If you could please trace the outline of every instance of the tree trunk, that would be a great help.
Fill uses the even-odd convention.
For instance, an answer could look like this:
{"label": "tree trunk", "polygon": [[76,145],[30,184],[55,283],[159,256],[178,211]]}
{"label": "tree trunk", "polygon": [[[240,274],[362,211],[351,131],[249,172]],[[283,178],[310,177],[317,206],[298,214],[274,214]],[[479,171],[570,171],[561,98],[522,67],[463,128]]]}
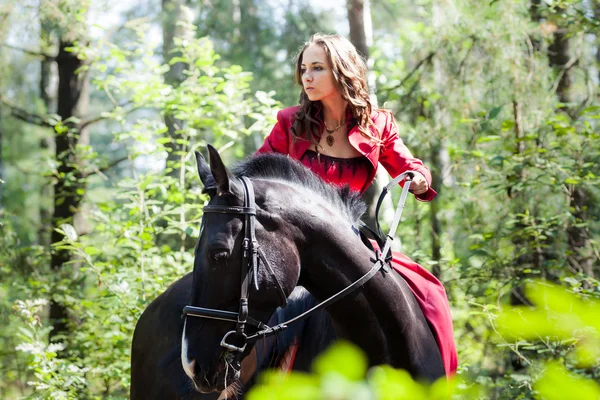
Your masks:
{"label": "tree trunk", "polygon": [[[15,3],[8,3],[9,5],[0,11],[0,42],[3,42],[9,26],[8,22],[11,10]],[[2,104],[0,104],[0,180],[4,179],[3,137],[2,111]],[[0,182],[0,209],[2,208],[3,202],[3,187],[4,183]]]}
{"label": "tree trunk", "polygon": [[551,66],[555,67],[559,73],[560,77],[557,89],[557,94],[561,103],[569,103],[571,99],[570,93],[571,87],[571,76],[570,69],[566,67],[569,61],[569,41],[567,29],[559,27],[553,34],[553,42],[548,49],[548,55]]}
{"label": "tree trunk", "polygon": [[[597,32],[595,36],[596,38],[596,69],[598,76],[597,78],[599,82],[600,80],[600,32]],[[598,1],[597,0],[594,10],[594,18],[598,21],[600,21],[600,2]]]}
{"label": "tree trunk", "polygon": [[529,8],[532,21],[539,22],[541,21],[541,0],[531,0],[530,3],[530,8]]}
{"label": "tree trunk", "polygon": [[0,209],[2,209],[3,205],[3,200],[4,172],[3,149],[3,126],[1,118],[2,116],[1,111],[1,105],[0,107]]}
{"label": "tree trunk", "polygon": [[347,0],[348,18],[350,30],[350,40],[365,60],[369,60],[369,50],[367,40],[367,36],[365,19],[371,17],[365,13],[365,8],[368,13],[369,0]]}
{"label": "tree trunk", "polygon": [[[57,227],[64,223],[73,224],[75,215],[80,207],[85,183],[82,173],[83,161],[77,157],[77,145],[89,145],[89,135],[87,130],[80,130],[77,122],[67,122],[68,131],[63,133],[57,133],[55,137],[56,149],[56,158],[58,165],[58,176],[54,185],[53,226]],[[77,75],[76,71],[83,66],[83,61],[78,58],[76,54],[65,50],[74,43],[60,41],[58,55],[56,59],[59,77],[58,92],[58,114],[64,122],[72,117],[81,118],[87,114],[89,101],[89,84],[86,71]],[[50,319],[54,327],[50,335],[51,340],[60,335],[68,332],[68,316],[65,306],[53,300],[50,309]],[[70,255],[68,251],[55,249],[51,256],[51,269],[58,274],[70,260]],[[51,238],[52,243],[61,241],[64,237],[59,233],[53,230]]]}
{"label": "tree trunk", "polygon": [[[235,27],[234,38],[238,48],[248,56],[254,58],[251,66],[247,67],[251,69],[255,68],[259,65],[261,58],[257,49],[260,48],[260,39],[256,36],[260,34],[260,18],[258,15],[259,10],[255,0],[236,0],[233,2],[234,10],[232,22]],[[241,139],[244,150],[244,154],[251,155],[257,149],[256,142],[257,135],[242,135]],[[238,129],[243,130],[246,121],[241,117],[238,122]],[[261,145],[264,137],[259,136],[259,140]],[[243,95],[236,95],[240,97],[240,101],[243,101]]]}
{"label": "tree trunk", "polygon": [[[541,0],[531,0],[529,10],[530,16],[532,21],[539,24],[542,20],[541,9]],[[536,38],[532,38],[532,44],[535,51],[540,51],[541,47],[541,41]]]}
{"label": "tree trunk", "polygon": [[[173,40],[177,37],[191,39],[192,33],[183,26],[176,24],[179,22],[192,23],[193,16],[191,12],[185,5],[185,0],[162,0],[163,42],[163,63],[169,63],[172,58],[181,55],[173,52],[175,45]],[[171,140],[165,145],[168,151],[167,160],[167,168],[173,168],[168,174],[173,177],[178,177],[181,157],[182,145],[177,143],[177,139],[181,138],[181,133],[183,122],[170,114],[165,114],[165,123],[168,129],[168,134]],[[167,84],[177,87],[185,78],[183,71],[187,68],[187,64],[179,62],[170,66],[164,77]]]}
{"label": "tree trunk", "polygon": [[[52,221],[52,211],[49,204],[46,204],[46,199],[51,199],[53,195],[52,192],[52,184],[43,176],[40,192],[39,213],[40,217],[40,226],[38,232],[38,243],[43,246],[49,248],[51,243]],[[52,96],[50,92],[50,86],[52,70],[52,63],[44,57],[41,61],[40,70],[39,93],[45,108],[43,113],[48,114],[52,112]],[[42,19],[40,22],[40,49],[43,54],[51,54],[51,27]],[[49,134],[40,140],[40,149],[45,152],[54,150],[53,137]]]}
{"label": "tree trunk", "polygon": [[[441,267],[441,248],[440,239],[442,232],[441,222],[439,216],[439,203],[441,196],[442,184],[443,158],[443,153],[446,149],[442,141],[441,132],[447,131],[446,127],[450,125],[450,118],[444,106],[439,101],[435,104],[433,117],[435,129],[430,140],[430,154],[431,152],[430,168],[432,176],[432,182],[435,186],[438,195],[437,199],[431,202],[430,207],[431,241],[432,258],[434,265],[432,272],[437,278],[441,279],[442,272]],[[436,57],[433,60],[434,78],[435,86],[439,88],[443,87],[446,81],[446,72],[440,59]],[[432,16],[434,28],[443,26],[444,21],[444,15],[441,7],[437,2],[433,4]]]}
{"label": "tree trunk", "polygon": [[[582,225],[591,218],[586,211],[588,207],[588,202],[590,197],[587,189],[583,186],[575,186],[571,192],[569,208],[573,211],[574,222],[567,229],[567,240],[569,251],[568,261],[572,268],[590,276],[594,276],[593,266],[594,260],[594,256],[590,249],[592,248],[590,236],[586,226]],[[571,95],[572,81],[570,71],[567,65],[570,59],[569,50],[569,38],[567,29],[560,27],[554,32],[554,38],[553,42],[548,49],[548,56],[550,64],[554,67],[559,74],[560,78],[557,88],[557,94],[561,103],[567,104],[572,100]],[[581,159],[575,161],[580,165],[588,161]],[[561,106],[561,109],[566,109],[566,106]]]}
{"label": "tree trunk", "polygon": [[[347,6],[350,35],[350,40],[356,48],[359,53],[363,56],[368,67],[371,68],[373,63],[369,56],[369,45],[372,44],[372,27],[369,0],[347,0]],[[369,208],[362,219],[371,227],[375,227],[376,217],[375,213],[376,209],[376,200],[383,187],[389,180],[388,176],[382,168],[378,168],[376,180],[370,186],[363,195],[363,199]],[[377,98],[375,94],[375,84],[374,75],[368,71],[367,76],[371,101],[373,108],[378,108]],[[382,206],[381,211],[384,215],[386,210],[393,206],[389,197]]]}
{"label": "tree trunk", "polygon": [[572,225],[568,227],[567,231],[568,239],[568,246],[571,251],[568,259],[573,269],[595,278],[593,267],[594,263],[594,255],[592,250],[593,246],[586,226],[577,226],[576,224],[584,223],[590,219],[585,210],[586,210],[589,203],[589,196],[587,190],[582,187],[575,187],[572,193],[570,205],[573,210],[573,215],[575,219]]}

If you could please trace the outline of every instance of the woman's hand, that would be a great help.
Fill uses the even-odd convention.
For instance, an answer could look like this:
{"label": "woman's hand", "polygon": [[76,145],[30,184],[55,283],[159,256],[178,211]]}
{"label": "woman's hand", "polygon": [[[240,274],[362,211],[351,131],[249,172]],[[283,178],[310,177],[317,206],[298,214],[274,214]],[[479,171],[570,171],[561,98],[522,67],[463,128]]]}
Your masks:
{"label": "woman's hand", "polygon": [[[418,172],[414,172],[414,177],[411,184],[410,189],[410,191],[417,195],[423,194],[429,190],[429,186],[427,182],[425,177],[420,173]],[[407,179],[409,179],[408,176]]]}

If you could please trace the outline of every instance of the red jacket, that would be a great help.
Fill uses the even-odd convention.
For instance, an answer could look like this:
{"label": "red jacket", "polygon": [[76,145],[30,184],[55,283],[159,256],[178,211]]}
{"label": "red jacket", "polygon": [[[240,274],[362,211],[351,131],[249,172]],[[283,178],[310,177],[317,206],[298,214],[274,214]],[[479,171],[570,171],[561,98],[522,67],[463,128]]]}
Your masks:
{"label": "red jacket", "polygon": [[[372,132],[375,137],[380,137],[383,142],[382,146],[373,142],[361,134],[349,111],[346,120],[348,131],[348,138],[351,145],[370,161],[372,167],[367,182],[360,192],[365,191],[375,178],[377,166],[380,162],[391,176],[395,177],[404,172],[410,170],[420,172],[426,179],[429,185],[428,191],[416,196],[419,200],[430,201],[436,196],[436,192],[431,188],[431,173],[418,158],[413,157],[398,135],[398,131],[393,116],[390,112],[379,110],[374,110],[371,115],[371,119],[380,133]],[[277,115],[277,122],[263,144],[256,153],[273,152],[285,154],[299,161],[312,144],[308,140],[301,138],[294,138],[290,130],[293,122],[293,118],[299,106],[282,109]]]}

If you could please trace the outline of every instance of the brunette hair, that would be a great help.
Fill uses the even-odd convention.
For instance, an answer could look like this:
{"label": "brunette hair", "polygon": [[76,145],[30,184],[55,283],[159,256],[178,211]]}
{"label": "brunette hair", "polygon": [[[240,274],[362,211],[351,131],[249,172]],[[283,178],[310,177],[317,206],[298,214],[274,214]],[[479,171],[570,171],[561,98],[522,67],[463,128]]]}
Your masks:
{"label": "brunette hair", "polygon": [[[361,134],[376,143],[381,144],[380,134],[371,119],[372,106],[370,101],[366,76],[367,68],[363,59],[358,53],[354,45],[347,39],[339,35],[329,35],[315,34],[303,45],[296,58],[295,80],[302,88],[300,96],[300,109],[296,112],[291,131],[295,137],[306,139],[317,144],[321,136],[322,125],[315,119],[318,110],[317,103],[310,101],[303,87],[301,67],[305,50],[313,44],[321,46],[327,55],[331,66],[334,78],[340,89],[343,99],[346,100]],[[373,135],[372,127],[377,136]]]}

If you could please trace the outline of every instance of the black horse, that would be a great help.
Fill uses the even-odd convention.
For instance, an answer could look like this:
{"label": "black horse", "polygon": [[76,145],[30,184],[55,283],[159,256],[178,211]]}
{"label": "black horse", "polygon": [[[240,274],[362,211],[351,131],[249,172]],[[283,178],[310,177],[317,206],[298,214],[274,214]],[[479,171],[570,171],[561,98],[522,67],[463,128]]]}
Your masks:
{"label": "black horse", "polygon": [[[370,271],[375,261],[374,255],[354,232],[365,207],[357,194],[326,184],[298,162],[284,156],[271,154],[254,157],[241,164],[231,173],[226,169],[217,151],[209,145],[210,165],[197,153],[199,175],[211,198],[206,210],[196,251],[190,308],[200,317],[230,314],[237,316],[228,320],[193,318],[191,310],[184,323],[181,357],[185,371],[196,389],[205,393],[222,390],[239,377],[239,367],[236,361],[250,352],[253,343],[246,346],[246,338],[250,333],[250,321],[254,321],[255,330],[262,329],[260,321],[265,322],[297,284],[305,286],[318,301],[324,300],[347,287]],[[333,320],[337,336],[355,343],[366,352],[370,365],[387,364],[407,370],[416,378],[432,381],[445,375],[442,359],[434,337],[407,283],[398,274],[381,271],[345,299],[329,306],[327,310]],[[248,263],[248,238],[257,242],[261,250],[261,263]],[[248,193],[253,191],[256,199],[248,203]],[[248,237],[248,225],[254,226]],[[249,219],[249,215],[255,213],[255,220]],[[250,185],[242,179],[249,177]]]}
{"label": "black horse", "polygon": [[194,390],[181,365],[181,340],[183,328],[182,310],[189,300],[191,294],[192,280],[191,272],[173,284],[147,307],[137,322],[132,342],[130,399],[135,400],[215,400],[219,397],[217,393],[201,394]]}
{"label": "black horse", "polygon": [[[192,273],[188,273],[174,283],[151,303],[144,311],[137,322],[132,342],[130,399],[138,400],[217,400],[219,393],[202,394],[196,391],[193,384],[184,372],[181,360],[181,346],[183,327],[182,310],[189,302],[192,291]],[[306,338],[303,342],[306,346],[301,346],[295,358],[294,370],[309,371],[313,357],[327,346],[327,342],[319,338]],[[295,290],[288,300],[290,304],[282,314],[284,318],[298,313],[297,308],[304,307],[306,294],[301,290]],[[304,324],[307,332],[323,330],[323,316],[318,315],[307,318]],[[278,358],[265,358],[262,368],[276,367]],[[253,377],[242,387],[234,388],[234,394],[247,390],[253,382]],[[269,348],[276,346],[276,342],[270,342]]]}

